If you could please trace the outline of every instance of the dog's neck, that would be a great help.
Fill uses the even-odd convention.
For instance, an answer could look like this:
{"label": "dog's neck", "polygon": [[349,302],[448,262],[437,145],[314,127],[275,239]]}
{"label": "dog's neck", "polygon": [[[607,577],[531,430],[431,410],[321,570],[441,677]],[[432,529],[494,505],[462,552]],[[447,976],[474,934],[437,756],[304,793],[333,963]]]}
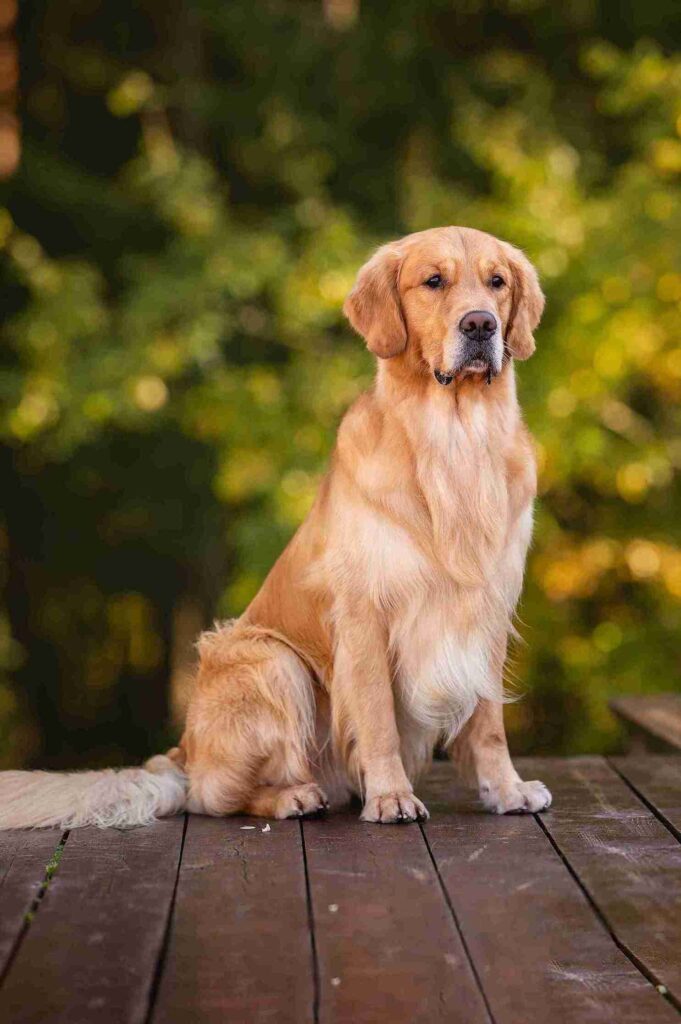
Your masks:
{"label": "dog's neck", "polygon": [[467,379],[444,387],[424,373],[422,377],[406,376],[396,360],[379,362],[375,393],[387,422],[402,432],[413,458],[416,482],[429,513],[435,546],[443,563],[448,565],[452,576],[460,582],[475,585],[488,577],[504,543],[509,509],[507,461],[513,449],[521,422],[512,361],[508,361],[491,385],[480,379]]}
{"label": "dog's neck", "polygon": [[401,420],[408,434],[420,448],[434,434],[428,417],[456,421],[467,431],[472,430],[477,437],[483,420],[493,432],[496,423],[506,431],[514,429],[520,418],[513,360],[505,360],[501,372],[488,383],[478,375],[453,380],[447,387],[438,383],[433,374],[425,369],[417,374],[402,355],[391,359],[378,361],[375,392],[379,404],[387,415],[395,415]]}

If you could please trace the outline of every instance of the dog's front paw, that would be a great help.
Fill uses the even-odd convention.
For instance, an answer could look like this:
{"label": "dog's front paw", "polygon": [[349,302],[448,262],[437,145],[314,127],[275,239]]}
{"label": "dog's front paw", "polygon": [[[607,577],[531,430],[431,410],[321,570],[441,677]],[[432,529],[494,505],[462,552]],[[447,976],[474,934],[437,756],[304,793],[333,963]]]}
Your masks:
{"label": "dog's front paw", "polygon": [[486,810],[496,814],[525,813],[534,813],[544,811],[550,807],[552,800],[551,793],[541,781],[531,781],[525,782],[518,780],[501,786],[486,785],[481,787],[481,797]]}
{"label": "dog's front paw", "polygon": [[407,823],[417,821],[424,821],[428,819],[429,814],[424,804],[412,793],[389,793],[366,800],[360,819],[367,822],[390,823]]}

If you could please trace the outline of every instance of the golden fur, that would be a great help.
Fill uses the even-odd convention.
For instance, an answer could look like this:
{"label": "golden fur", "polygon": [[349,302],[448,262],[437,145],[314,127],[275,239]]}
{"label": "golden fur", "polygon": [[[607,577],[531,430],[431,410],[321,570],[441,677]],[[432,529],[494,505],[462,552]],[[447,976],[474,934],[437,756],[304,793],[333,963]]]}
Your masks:
{"label": "golden fur", "polygon": [[[238,811],[278,816],[311,811],[354,790],[363,796],[365,820],[411,820],[427,813],[412,788],[442,737],[460,762],[469,764],[487,804],[496,811],[544,808],[551,797],[540,783],[521,783],[508,757],[502,719],[503,667],[531,531],[536,469],[531,444],[517,404],[513,360],[529,357],[544,302],[534,269],[516,248],[472,229],[444,228],[415,234],[380,249],[361,270],[344,310],[379,361],[375,385],[355,402],[342,421],[330,468],[312,510],[241,618],[201,639],[199,670],[178,757],[189,776],[189,808],[216,815]],[[458,323],[469,310],[493,311],[501,326],[497,374],[488,386],[480,372],[459,371],[449,388],[437,383],[433,371],[453,371],[460,361]],[[423,283],[438,273],[444,285],[434,290]],[[489,280],[501,274],[505,287],[492,291]]]}
{"label": "golden fur", "polygon": [[[8,773],[0,779],[0,828],[66,822],[136,823],[183,808],[215,815],[239,812],[281,817],[312,813],[355,792],[362,796],[365,821],[411,821],[428,815],[413,788],[440,739],[475,783],[486,806],[492,811],[540,810],[550,805],[550,794],[540,782],[522,782],[510,762],[503,725],[503,668],[530,537],[536,481],[532,445],[515,397],[514,360],[530,357],[544,301],[534,269],[519,250],[477,230],[449,227],[418,233],[381,248],[361,270],[344,308],[350,321],[379,360],[375,384],[353,404],[341,424],[330,467],[313,508],[241,618],[204,635],[199,642],[200,662],[180,746],[127,777],[97,775],[97,798],[85,776],[36,777],[39,773]],[[483,361],[468,357],[462,324],[471,311],[484,311],[496,325]]]}

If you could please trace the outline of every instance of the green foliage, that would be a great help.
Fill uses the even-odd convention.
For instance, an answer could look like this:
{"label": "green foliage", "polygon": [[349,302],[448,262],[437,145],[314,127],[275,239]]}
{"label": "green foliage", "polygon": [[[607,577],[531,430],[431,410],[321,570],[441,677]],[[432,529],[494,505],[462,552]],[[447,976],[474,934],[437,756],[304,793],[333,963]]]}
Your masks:
{"label": "green foliage", "polygon": [[340,306],[360,262],[375,243],[444,222],[475,225],[520,244],[538,265],[549,300],[535,358],[518,369],[523,406],[540,448],[541,498],[522,614],[526,644],[516,651],[515,673],[526,696],[510,710],[516,749],[566,751],[610,749],[618,737],[605,703],[611,694],[678,687],[676,639],[681,622],[681,544],[678,509],[681,270],[681,61],[672,48],[681,33],[678,11],[668,0],[631,5],[614,26],[606,2],[557,7],[541,0],[503,4],[308,2],[273,0],[258,5],[197,0],[172,14],[155,0],[99,8],[74,0],[59,18],[44,0],[21,27],[25,73],[24,160],[0,216],[8,316],[0,366],[0,479],[6,512],[0,531],[5,560],[0,628],[0,755],[4,762],[74,763],[138,757],[166,738],[179,606],[193,600],[202,618],[240,613],[311,502],[343,410],[372,377],[371,361],[341,319]]}

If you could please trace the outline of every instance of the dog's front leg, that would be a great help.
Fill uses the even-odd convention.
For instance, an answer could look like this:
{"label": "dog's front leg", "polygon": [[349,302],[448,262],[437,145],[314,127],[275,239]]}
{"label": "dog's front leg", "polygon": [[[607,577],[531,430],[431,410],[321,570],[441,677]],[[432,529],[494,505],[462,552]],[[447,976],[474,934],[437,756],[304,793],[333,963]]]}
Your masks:
{"label": "dog's front leg", "polygon": [[367,604],[363,607],[346,608],[337,614],[338,642],[333,674],[332,696],[332,712],[335,732],[339,746],[354,763],[351,773],[359,777],[364,797],[363,820],[371,822],[392,823],[424,820],[429,816],[426,808],[416,797],[405,771],[400,752],[400,739],[396,721],[394,699],[387,652],[387,638],[374,609]]}
{"label": "dog's front leg", "polygon": [[468,779],[477,785],[483,803],[487,810],[498,814],[543,811],[551,805],[551,794],[541,781],[522,781],[514,767],[509,754],[503,719],[503,704],[482,699],[467,723],[454,741],[450,749],[450,756]]}

